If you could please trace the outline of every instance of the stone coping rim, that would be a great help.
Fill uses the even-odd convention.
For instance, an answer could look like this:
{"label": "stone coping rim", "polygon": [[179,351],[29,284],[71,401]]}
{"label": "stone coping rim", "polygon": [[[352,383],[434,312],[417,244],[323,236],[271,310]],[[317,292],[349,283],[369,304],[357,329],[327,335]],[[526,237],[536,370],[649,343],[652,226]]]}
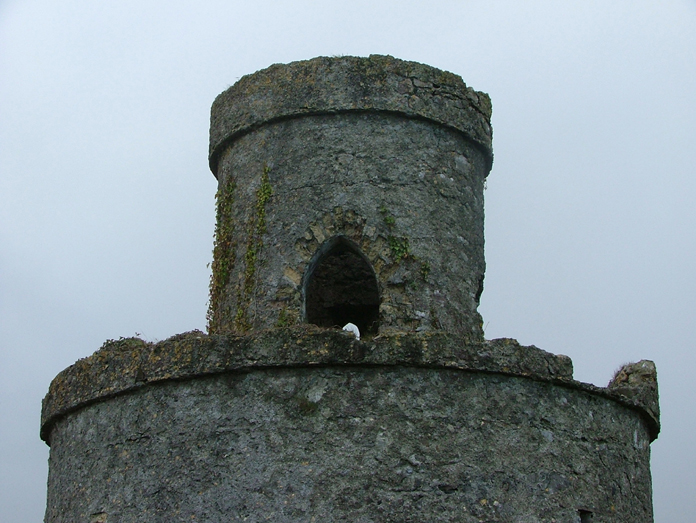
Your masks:
{"label": "stone coping rim", "polygon": [[483,149],[490,166],[492,162],[491,104],[488,95],[468,87],[458,75],[416,62],[402,60],[389,56],[371,55],[367,57],[344,56],[338,57],[319,57],[308,60],[274,65],[243,77],[216,98],[211,109],[209,160],[211,170],[216,175],[218,159],[223,150],[238,137],[266,124],[304,116],[345,113],[354,111],[397,114],[410,118],[422,119],[445,125],[462,133]]}
{"label": "stone coping rim", "polygon": [[358,341],[350,334],[339,330],[303,325],[298,327],[269,329],[243,336],[222,335],[208,336],[199,330],[177,335],[157,343],[149,343],[134,337],[108,341],[91,356],[81,359],[57,375],[42,403],[40,437],[49,445],[52,426],[61,418],[83,407],[149,386],[169,381],[179,381],[233,372],[287,368],[330,367],[411,367],[499,374],[545,382],[605,397],[639,412],[648,425],[651,441],[657,438],[660,430],[658,407],[643,397],[630,397],[617,391],[572,380],[572,363],[567,356],[555,355],[533,346],[522,346],[514,340],[505,338],[493,340],[473,341],[439,332],[417,333],[396,332],[381,335],[371,340]]}

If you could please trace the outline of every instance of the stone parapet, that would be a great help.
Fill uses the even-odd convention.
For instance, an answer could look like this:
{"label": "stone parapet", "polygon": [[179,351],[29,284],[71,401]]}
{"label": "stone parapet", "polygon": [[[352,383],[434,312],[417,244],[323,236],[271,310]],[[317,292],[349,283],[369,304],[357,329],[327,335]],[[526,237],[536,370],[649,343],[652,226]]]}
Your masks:
{"label": "stone parapet", "polygon": [[234,139],[266,123],[302,116],[364,111],[397,113],[404,116],[429,120],[455,129],[480,145],[492,163],[491,103],[488,95],[468,87],[458,75],[415,62],[399,60],[389,56],[371,55],[367,57],[320,57],[305,61],[274,65],[250,75],[245,76],[217,97],[212,107],[209,157],[211,169],[217,174],[217,163],[222,150]]}
{"label": "stone parapet", "polygon": [[[85,406],[153,384],[232,372],[246,372],[256,369],[349,366],[397,366],[446,369],[517,376],[537,381],[549,382],[608,398],[638,411],[648,425],[652,440],[656,438],[660,428],[655,376],[643,379],[634,386],[628,383],[602,388],[572,380],[572,362],[567,356],[555,355],[533,346],[522,346],[513,339],[499,339],[481,342],[471,341],[443,333],[390,333],[365,341],[356,340],[353,335],[342,331],[305,325],[291,328],[271,329],[244,336],[208,335],[198,331],[178,335],[157,343],[149,343],[137,338],[125,338],[108,342],[91,356],[80,360],[60,373],[53,381],[43,402],[41,436],[49,445],[51,428],[57,419]],[[653,396],[642,393],[646,386],[655,388]],[[655,364],[646,361],[639,364],[645,367]]]}

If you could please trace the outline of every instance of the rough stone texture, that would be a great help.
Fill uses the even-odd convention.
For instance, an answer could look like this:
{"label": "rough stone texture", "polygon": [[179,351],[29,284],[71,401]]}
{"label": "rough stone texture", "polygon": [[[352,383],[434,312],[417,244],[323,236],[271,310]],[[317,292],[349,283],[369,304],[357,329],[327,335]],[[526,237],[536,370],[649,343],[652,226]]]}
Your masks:
{"label": "rough stone texture", "polygon": [[154,344],[131,338],[107,342],[100,350],[65,370],[54,380],[43,404],[42,436],[51,446],[46,522],[91,521],[367,521],[382,522],[427,521],[552,522],[579,521],[580,510],[592,512],[595,521],[639,523],[652,521],[649,444],[659,431],[657,396],[643,393],[656,388],[653,362],[634,363],[619,371],[611,387],[604,389],[573,381],[571,360],[507,339],[478,342],[440,332],[391,334],[360,342],[347,332],[306,325],[262,331],[248,336],[210,336],[194,331]]}
{"label": "rough stone texture", "polygon": [[639,404],[644,405],[647,412],[653,419],[658,420],[660,415],[659,404],[659,397],[657,379],[657,373],[655,363],[649,360],[642,360],[636,363],[630,363],[625,365],[618,370],[608,386],[608,390],[614,393],[618,393],[627,398]]}
{"label": "rough stone texture", "polygon": [[419,63],[399,60],[389,56],[372,55],[368,57],[323,57],[286,64],[277,64],[256,73],[242,77],[235,85],[217,97],[212,107],[210,142],[210,162],[212,171],[216,171],[218,157],[228,142],[271,121],[315,114],[327,114],[351,111],[394,112],[412,118],[423,118],[451,127],[470,137],[492,158],[491,102],[487,94],[476,91],[465,85],[460,76]]}
{"label": "rough stone texture", "polygon": [[[341,237],[359,256],[363,256],[374,271],[380,296],[377,321],[370,320],[368,330],[383,332],[390,329],[405,331],[443,330],[482,339],[481,319],[477,311],[485,271],[483,229],[483,185],[492,161],[489,96],[473,91],[457,76],[431,67],[386,56],[322,58],[272,67],[245,77],[218,97],[211,111],[211,166],[219,182],[219,194],[230,195],[230,210],[218,214],[218,227],[230,232],[223,248],[216,250],[213,272],[226,272],[212,292],[209,329],[216,333],[240,333],[308,320],[307,288],[313,267],[328,244]],[[339,304],[333,314],[318,314],[343,321],[351,304]],[[259,193],[266,182],[273,194],[260,206]],[[361,323],[364,310],[352,322]]]}
{"label": "rough stone texture", "polygon": [[[607,389],[574,381],[572,377],[572,363],[567,356],[552,354],[533,346],[522,346],[511,338],[477,342],[440,332],[419,333],[394,333],[365,340],[356,340],[352,334],[339,330],[318,328],[311,325],[302,326],[272,329],[245,336],[208,336],[198,331],[182,334],[155,344],[132,338],[109,341],[98,351],[61,372],[53,381],[43,402],[41,437],[50,444],[52,426],[61,418],[88,405],[153,384],[174,380],[182,380],[228,372],[245,372],[252,369],[271,368],[335,366],[401,366],[451,369],[516,376],[551,383],[607,398],[636,411],[642,416],[653,440],[660,431],[656,378],[653,363],[648,361],[627,365],[617,375],[638,366],[653,369],[651,374],[638,381],[626,382],[618,389],[613,381]],[[646,387],[653,390],[655,394],[644,394]]]}
{"label": "rough stone texture", "polygon": [[[246,332],[234,323],[241,305],[248,316],[251,330],[272,327],[284,316],[294,322],[305,321],[306,273],[323,245],[340,235],[349,240],[366,257],[375,272],[381,293],[379,330],[443,330],[482,338],[481,319],[477,311],[485,270],[483,228],[483,185],[489,166],[480,148],[461,134],[443,126],[390,114],[350,113],[337,115],[317,115],[271,123],[237,139],[221,155],[217,174],[222,192],[234,184],[234,206],[230,216],[223,218],[232,224],[234,262],[221,304],[216,311],[216,332]],[[273,193],[265,208],[267,229],[259,249],[252,243],[250,231],[257,217],[256,195],[266,168]],[[255,251],[253,283],[249,296],[241,298],[249,270],[249,250]]]}
{"label": "rough stone texture", "polygon": [[372,366],[260,369],[214,375],[189,381],[164,381],[85,407],[57,421],[50,430],[51,449],[47,522],[99,521],[140,522],[166,521],[387,522],[579,522],[579,509],[593,512],[595,521],[633,523],[652,522],[648,426],[638,413],[604,397],[580,390],[518,377],[445,369]]}
{"label": "rough stone texture", "polygon": [[[483,284],[483,184],[491,165],[490,101],[450,73],[389,57],[319,59],[275,66],[244,78],[217,99],[212,110],[210,164],[219,181],[217,225],[209,317],[212,336],[194,330],[154,344],[134,338],[107,341],[100,350],[57,375],[42,405],[41,436],[51,447],[46,522],[185,522],[196,521],[353,522],[652,523],[649,444],[660,431],[656,369],[649,360],[623,366],[606,389],[573,381],[571,359],[505,339],[484,341],[477,307]],[[347,319],[359,323],[365,335],[361,340],[335,327]]]}

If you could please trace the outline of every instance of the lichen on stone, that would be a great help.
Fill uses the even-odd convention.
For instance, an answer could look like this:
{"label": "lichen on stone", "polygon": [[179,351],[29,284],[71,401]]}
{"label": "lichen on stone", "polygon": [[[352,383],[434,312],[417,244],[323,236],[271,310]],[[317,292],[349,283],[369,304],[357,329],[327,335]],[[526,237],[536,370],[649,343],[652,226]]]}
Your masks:
{"label": "lichen on stone", "polygon": [[232,218],[232,208],[235,202],[234,198],[236,186],[233,181],[222,181],[215,196],[216,200],[216,221],[214,237],[213,257],[209,288],[209,302],[207,314],[207,330],[211,333],[220,332],[224,328],[223,319],[229,315],[225,313],[225,291],[228,285],[235,262],[236,245],[234,239],[234,228],[235,224]]}
{"label": "lichen on stone", "polygon": [[268,166],[264,166],[259,187],[256,191],[254,211],[250,216],[247,226],[248,236],[244,259],[245,268],[242,285],[238,286],[237,299],[237,307],[233,327],[235,332],[244,333],[251,329],[250,308],[256,284],[256,280],[260,254],[263,247],[263,236],[267,232],[266,213],[266,207],[273,193],[269,177],[270,170]]}

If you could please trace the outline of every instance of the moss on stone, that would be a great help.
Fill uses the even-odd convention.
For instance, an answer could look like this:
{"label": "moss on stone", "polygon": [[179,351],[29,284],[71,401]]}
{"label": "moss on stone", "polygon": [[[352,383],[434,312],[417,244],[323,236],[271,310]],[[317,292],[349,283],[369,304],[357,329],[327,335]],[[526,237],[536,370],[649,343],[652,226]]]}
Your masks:
{"label": "moss on stone", "polygon": [[207,314],[207,328],[209,333],[216,333],[222,330],[221,319],[227,316],[223,308],[225,290],[230,280],[231,273],[235,263],[234,222],[232,218],[232,211],[236,186],[233,182],[221,182],[221,186],[216,193],[216,222],[214,240],[212,269],[209,287],[209,304]]}
{"label": "moss on stone", "polygon": [[572,380],[572,363],[568,357],[549,353],[533,346],[522,346],[513,339],[482,341],[441,332],[417,333],[395,331],[384,333],[371,340],[356,340],[352,335],[336,329],[324,329],[309,324],[260,331],[244,336],[220,335],[210,336],[198,331],[181,334],[157,343],[148,343],[135,338],[111,340],[91,356],[80,360],[59,374],[53,381],[43,403],[41,436],[49,442],[52,425],[63,416],[83,406],[143,387],[172,380],[182,380],[227,372],[247,372],[252,369],[324,366],[402,366],[435,368],[516,376],[563,386],[612,399],[640,412],[650,427],[651,439],[655,438],[660,431],[657,394],[630,394],[632,383],[617,391],[616,387],[602,388]]}
{"label": "moss on stone", "polygon": [[261,178],[261,183],[256,192],[255,212],[251,214],[247,227],[248,237],[244,259],[245,267],[243,284],[238,288],[237,305],[233,326],[235,331],[242,333],[248,332],[251,327],[251,321],[249,317],[249,308],[255,288],[255,282],[259,260],[259,255],[263,247],[263,235],[267,232],[266,211],[266,206],[273,193],[269,177],[270,170],[268,166],[264,166]]}

